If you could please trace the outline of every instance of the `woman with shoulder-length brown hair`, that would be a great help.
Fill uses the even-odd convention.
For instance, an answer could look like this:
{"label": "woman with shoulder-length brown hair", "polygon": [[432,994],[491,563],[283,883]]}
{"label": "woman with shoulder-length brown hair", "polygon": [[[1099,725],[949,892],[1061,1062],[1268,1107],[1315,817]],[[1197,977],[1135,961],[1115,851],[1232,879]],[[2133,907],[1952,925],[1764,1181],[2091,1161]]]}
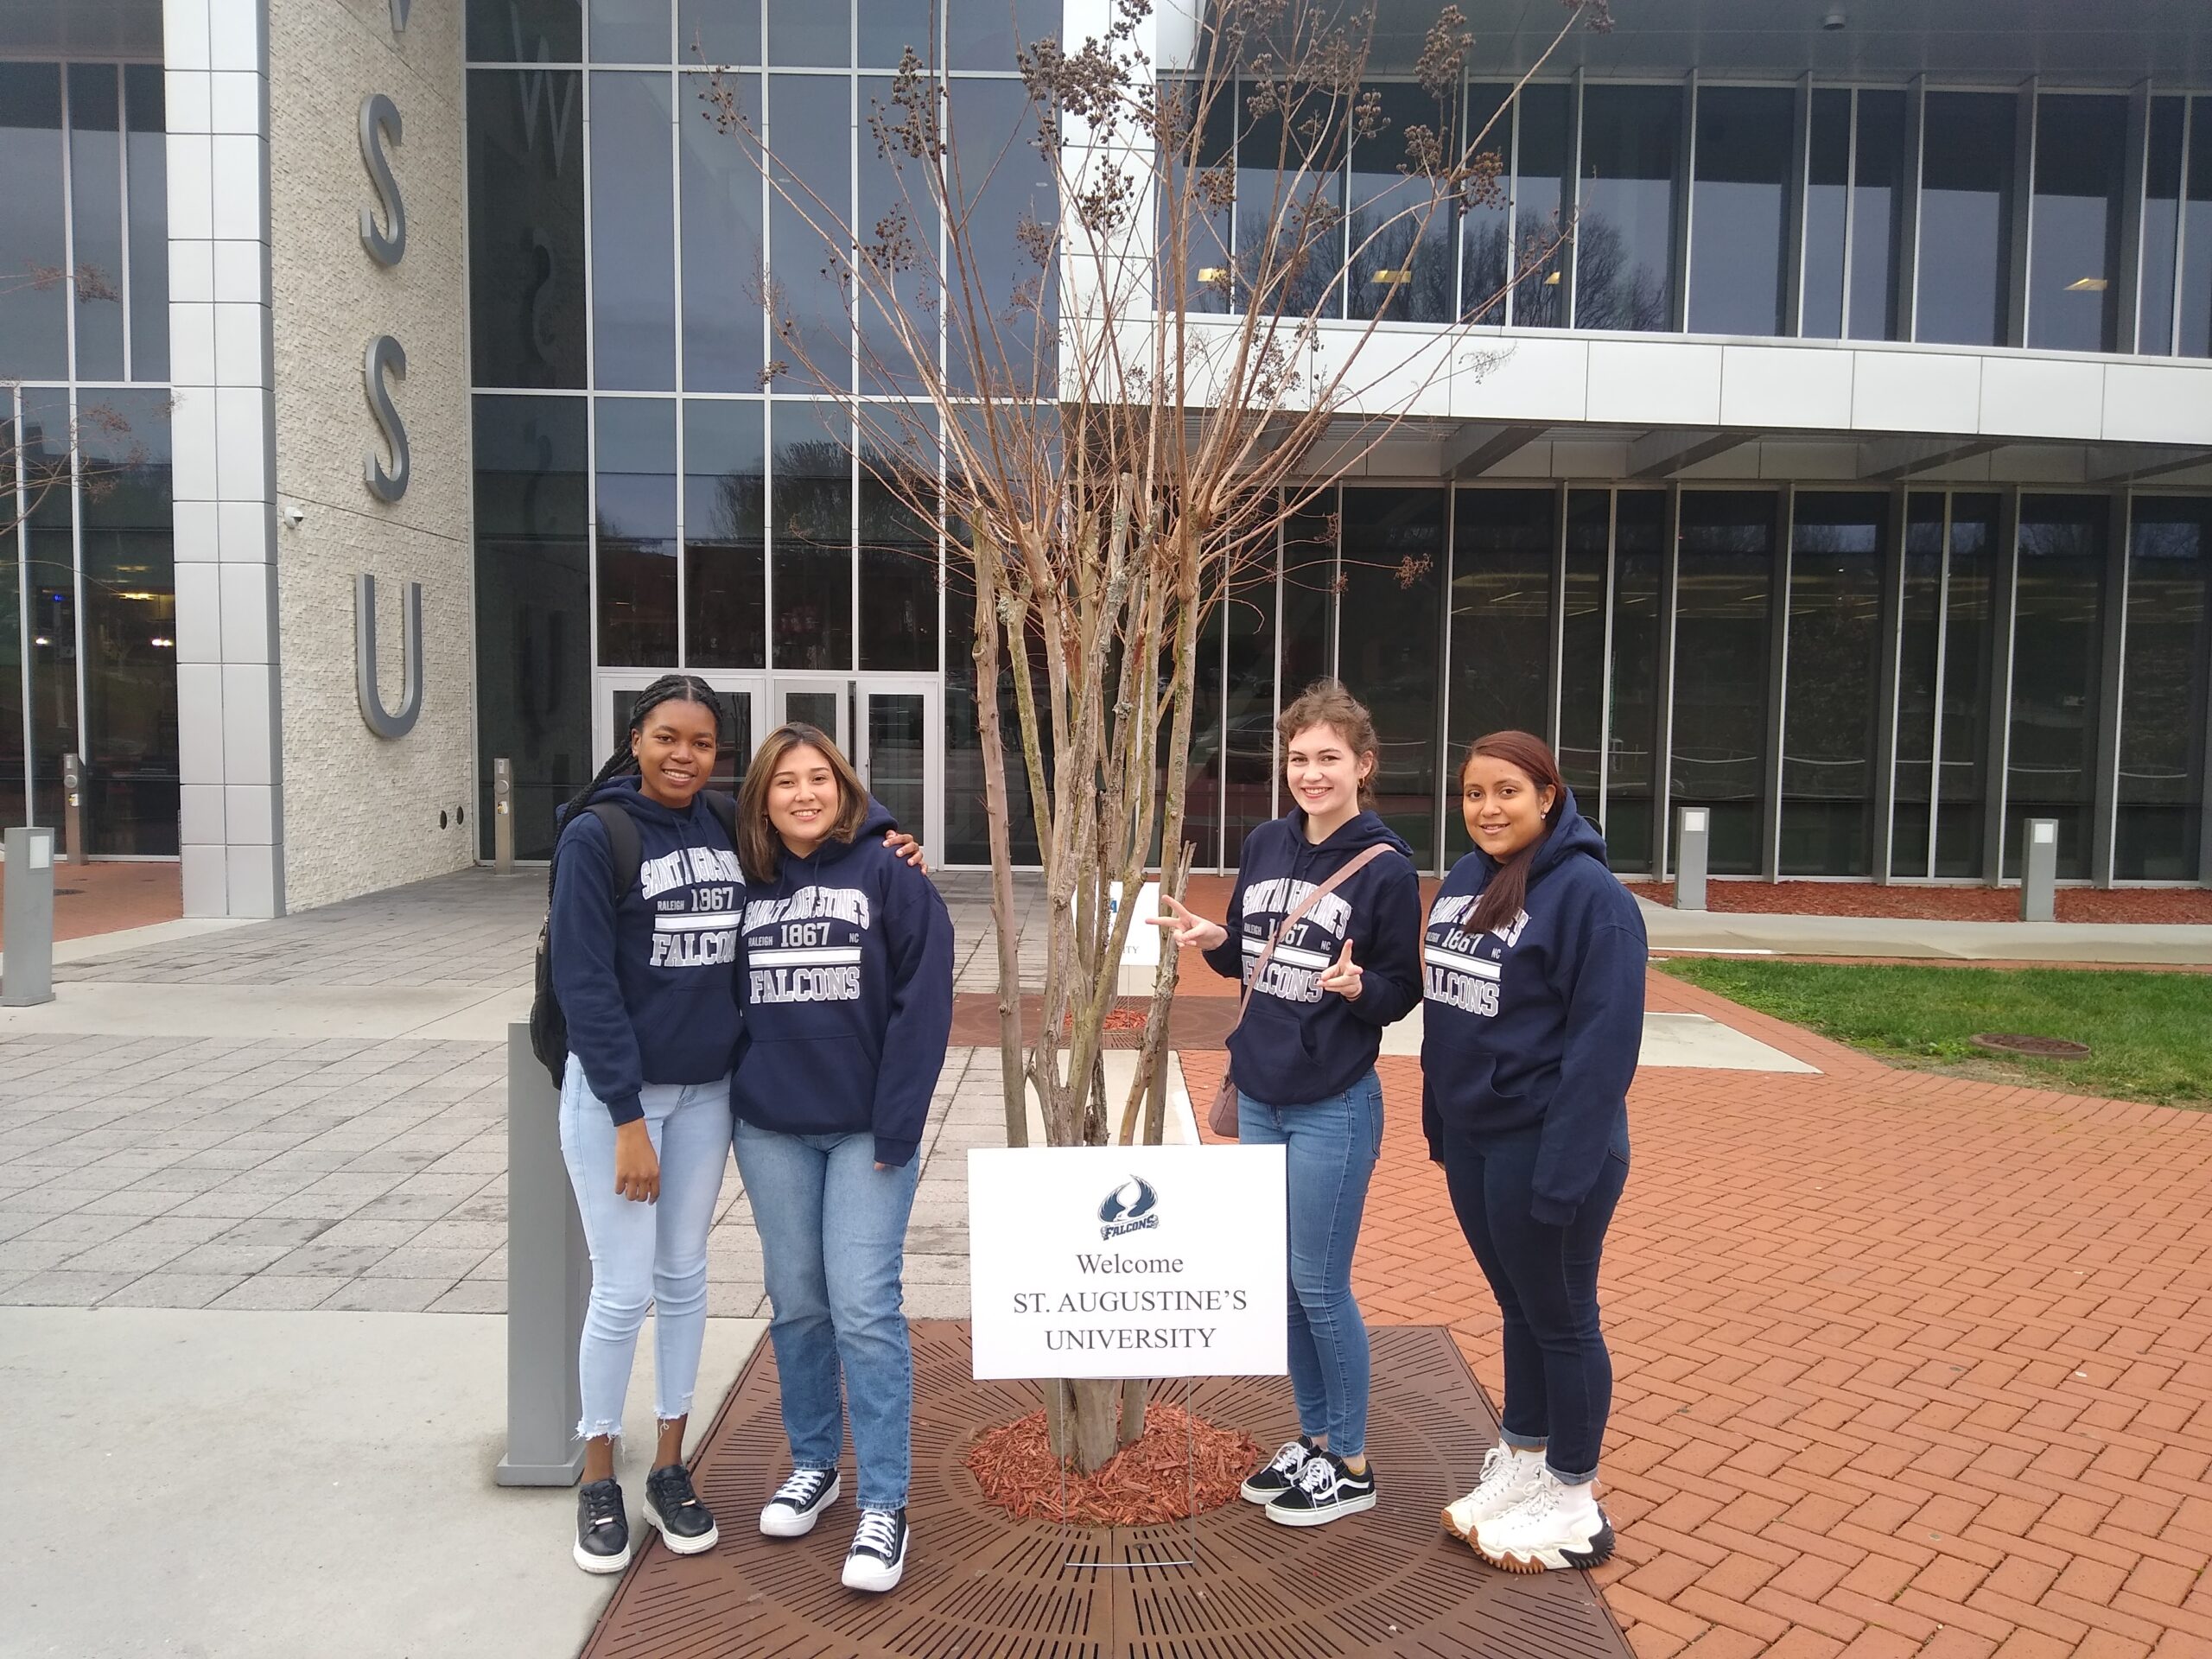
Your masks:
{"label": "woman with shoulder-length brown hair", "polygon": [[1579,812],[1548,745],[1528,733],[1508,730],[1477,740],[1460,768],[1461,812],[1474,849],[1453,865],[1430,907],[1424,942],[1423,1121],[1432,1159],[1443,1166],[1456,1215],[1501,1310],[1505,1379],[1501,1443],[1486,1452],[1476,1489],[1444,1510],[1444,1525],[1496,1564],[1522,1573],[1598,1564],[1613,1551],[1613,1532],[1596,1498],[1596,1474],[1611,1397],[1612,1370],[1599,1325],[1597,1287],[1603,1241],[1628,1174],[1626,1096],[1640,1050],[1648,944],[1637,906],[1609,870],[1599,830]]}

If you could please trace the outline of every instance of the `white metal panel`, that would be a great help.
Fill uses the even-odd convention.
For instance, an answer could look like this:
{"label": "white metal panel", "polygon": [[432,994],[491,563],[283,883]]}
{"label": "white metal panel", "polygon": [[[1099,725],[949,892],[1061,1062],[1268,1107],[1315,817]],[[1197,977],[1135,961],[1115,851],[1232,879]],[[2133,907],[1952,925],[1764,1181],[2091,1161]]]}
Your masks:
{"label": "white metal panel", "polygon": [[1982,362],[1982,401],[1976,429],[1985,433],[2061,438],[2094,438],[2102,428],[2103,365],[2092,360],[1992,353]]}
{"label": "white metal panel", "polygon": [[1847,429],[1851,425],[1853,375],[1856,353],[1847,350],[1791,346],[1730,345],[1723,346],[1719,423],[1727,427]]}
{"label": "white metal panel", "polygon": [[1918,351],[1864,351],[1855,353],[1852,415],[1853,428],[1864,431],[1974,434],[1980,430],[1980,359],[1973,355]]}
{"label": "white metal panel", "polygon": [[1681,340],[1619,339],[1592,341],[1589,347],[1589,385],[1586,417],[1592,421],[1655,425],[1711,425],[1720,419],[1722,348],[1717,345]]}

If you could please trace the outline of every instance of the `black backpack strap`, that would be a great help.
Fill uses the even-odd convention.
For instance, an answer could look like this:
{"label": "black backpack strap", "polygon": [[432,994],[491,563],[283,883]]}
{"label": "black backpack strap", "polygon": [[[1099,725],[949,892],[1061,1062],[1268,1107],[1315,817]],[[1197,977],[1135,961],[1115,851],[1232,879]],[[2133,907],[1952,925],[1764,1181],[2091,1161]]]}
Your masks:
{"label": "black backpack strap", "polygon": [[599,819],[609,840],[613,877],[613,899],[618,906],[636,884],[642,859],[642,839],[633,817],[617,802],[594,803],[586,809]]}
{"label": "black backpack strap", "polygon": [[716,791],[702,791],[701,797],[728,836],[734,849],[737,847],[736,803],[734,797]]}

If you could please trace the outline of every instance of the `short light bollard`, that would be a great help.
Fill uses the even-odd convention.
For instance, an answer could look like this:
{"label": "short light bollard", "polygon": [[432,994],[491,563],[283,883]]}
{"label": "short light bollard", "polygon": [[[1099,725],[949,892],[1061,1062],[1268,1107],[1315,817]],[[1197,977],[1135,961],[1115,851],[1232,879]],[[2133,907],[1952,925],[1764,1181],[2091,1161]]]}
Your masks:
{"label": "short light bollard", "polygon": [[512,766],[510,760],[499,757],[493,761],[493,779],[495,873],[503,875],[512,874],[514,865],[514,829]]}
{"label": "short light bollard", "polygon": [[43,827],[10,827],[4,833],[5,869],[4,878],[5,940],[0,950],[0,1007],[29,1007],[53,1001],[54,830]]}
{"label": "short light bollard", "polygon": [[584,1446],[575,1433],[582,1411],[578,1354],[590,1283],[589,1255],[559,1142],[559,1095],[532,1052],[526,1023],[508,1027],[508,1183],[507,1441],[494,1478],[501,1486],[574,1485],[581,1475]]}
{"label": "short light bollard", "polygon": [[2029,922],[2055,922],[2055,892],[2058,825],[2055,819],[2037,818],[2026,820],[2022,861],[2021,919]]}
{"label": "short light bollard", "polygon": [[1701,912],[1707,909],[1707,849],[1709,835],[1709,808],[1685,806],[1677,810],[1675,909]]}
{"label": "short light bollard", "polygon": [[83,808],[84,781],[82,760],[72,751],[62,757],[62,782],[65,810],[62,856],[73,865],[80,865],[88,860],[89,850],[86,837]]}

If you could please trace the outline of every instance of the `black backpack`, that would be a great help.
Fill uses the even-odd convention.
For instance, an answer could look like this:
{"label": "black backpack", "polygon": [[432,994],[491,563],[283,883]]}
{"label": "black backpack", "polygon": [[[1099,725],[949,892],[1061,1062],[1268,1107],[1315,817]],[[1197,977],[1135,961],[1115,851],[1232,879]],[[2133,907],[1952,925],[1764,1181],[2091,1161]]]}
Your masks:
{"label": "black backpack", "polygon": [[[533,1055],[545,1066],[556,1088],[563,1084],[569,1051],[567,1023],[554,988],[550,963],[550,904],[536,948],[533,1000],[529,1021]],[[599,818],[609,840],[613,868],[613,899],[617,907],[636,883],[642,858],[642,840],[633,817],[618,802],[598,802],[583,809]],[[704,791],[701,798],[736,847],[735,803],[732,796]]]}

